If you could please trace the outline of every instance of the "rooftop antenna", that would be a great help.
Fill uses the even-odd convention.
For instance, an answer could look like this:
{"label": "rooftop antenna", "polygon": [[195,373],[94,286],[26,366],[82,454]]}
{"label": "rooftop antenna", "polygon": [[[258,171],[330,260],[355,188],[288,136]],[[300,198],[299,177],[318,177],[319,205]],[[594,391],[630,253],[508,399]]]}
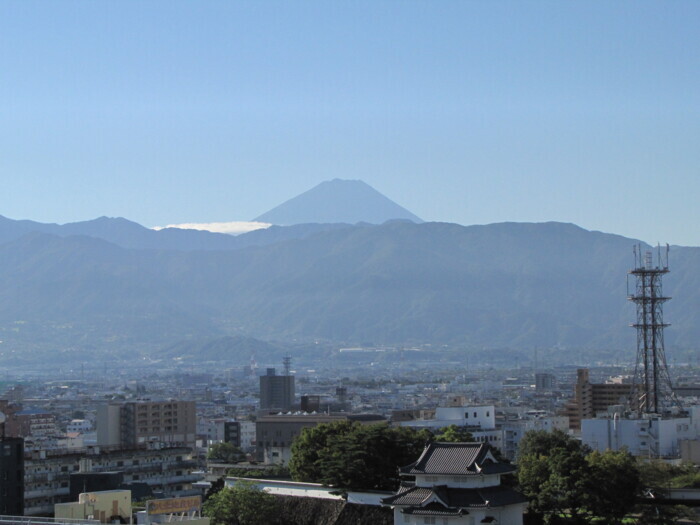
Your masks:
{"label": "rooftop antenna", "polygon": [[283,358],[284,374],[286,376],[290,376],[291,374],[291,363],[292,357],[288,354]]}

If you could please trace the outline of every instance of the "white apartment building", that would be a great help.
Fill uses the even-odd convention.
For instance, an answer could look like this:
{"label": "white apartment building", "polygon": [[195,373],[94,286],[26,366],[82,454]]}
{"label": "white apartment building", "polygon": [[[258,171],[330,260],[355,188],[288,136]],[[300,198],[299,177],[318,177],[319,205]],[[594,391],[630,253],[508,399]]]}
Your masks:
{"label": "white apartment building", "polygon": [[512,460],[516,458],[518,446],[525,434],[530,431],[542,431],[551,432],[555,430],[560,430],[567,433],[569,429],[569,418],[566,416],[556,416],[540,414],[535,411],[534,413],[526,413],[522,418],[506,421],[502,426],[503,434],[504,438],[502,452],[507,458]]}
{"label": "white apartment building", "polygon": [[626,447],[630,453],[636,456],[659,458],[679,458],[681,453],[681,440],[694,440],[700,435],[700,406],[692,406],[688,417],[663,418],[657,415],[647,415],[633,419],[621,417],[617,411],[600,418],[583,420],[581,435],[583,443],[595,450],[603,451],[607,449],[616,450]]}
{"label": "white apartment building", "polygon": [[499,449],[503,448],[503,431],[496,428],[495,409],[494,405],[478,405],[476,406],[438,407],[435,411],[435,417],[430,419],[418,419],[398,422],[398,425],[416,428],[425,428],[435,431],[453,425],[461,427],[466,427],[473,437],[475,442],[487,443]]}

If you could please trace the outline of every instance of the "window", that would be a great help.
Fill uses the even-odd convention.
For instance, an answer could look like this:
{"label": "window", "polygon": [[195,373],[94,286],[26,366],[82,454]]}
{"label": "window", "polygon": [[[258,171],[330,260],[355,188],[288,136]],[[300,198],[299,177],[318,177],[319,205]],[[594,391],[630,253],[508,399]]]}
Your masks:
{"label": "window", "polygon": [[434,517],[424,517],[423,522],[425,524],[430,524],[435,525],[436,523],[436,518]]}
{"label": "window", "polygon": [[476,419],[477,415],[477,412],[474,412],[473,414],[473,418],[474,416]]}

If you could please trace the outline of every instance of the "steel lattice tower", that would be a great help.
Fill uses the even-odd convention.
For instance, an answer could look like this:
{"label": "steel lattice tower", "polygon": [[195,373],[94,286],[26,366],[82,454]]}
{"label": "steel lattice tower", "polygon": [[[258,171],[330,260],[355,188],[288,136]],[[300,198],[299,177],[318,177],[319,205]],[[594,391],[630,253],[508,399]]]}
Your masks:
{"label": "steel lattice tower", "polygon": [[641,246],[634,247],[635,267],[627,273],[635,279],[634,293],[630,295],[628,279],[628,299],[636,304],[636,323],[631,325],[637,329],[637,356],[631,402],[632,409],[647,413],[659,414],[670,411],[672,404],[680,408],[680,404],[673,391],[664,351],[664,328],[669,325],[663,321],[663,304],[671,298],[663,295],[662,286],[662,276],[668,273],[668,244],[663,261],[660,247],[658,251],[656,265],[654,265],[652,252],[648,251],[642,254]]}

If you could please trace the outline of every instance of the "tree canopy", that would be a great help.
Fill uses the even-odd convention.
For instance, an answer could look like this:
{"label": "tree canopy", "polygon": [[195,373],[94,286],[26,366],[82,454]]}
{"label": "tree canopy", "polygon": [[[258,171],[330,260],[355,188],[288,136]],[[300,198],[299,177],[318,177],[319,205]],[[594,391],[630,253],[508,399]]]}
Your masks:
{"label": "tree canopy", "polygon": [[605,519],[605,523],[618,524],[632,509],[640,490],[640,475],[634,459],[627,451],[592,452],[579,441],[560,431],[549,432],[534,431],[527,433],[519,445],[518,464],[518,478],[520,490],[530,501],[529,512],[540,516],[544,523],[551,523],[558,515],[569,514],[574,522],[585,523],[596,517]]}
{"label": "tree canopy", "polygon": [[472,442],[474,439],[472,433],[467,430],[467,427],[466,427],[453,424],[439,429],[437,434],[433,437],[434,441],[443,442]]}
{"label": "tree canopy", "polygon": [[225,487],[209,497],[203,506],[204,515],[210,517],[213,525],[272,525],[278,522],[277,500],[274,496],[264,492],[251,484],[245,483],[239,483],[232,487]]}
{"label": "tree canopy", "polygon": [[433,435],[428,431],[418,431],[404,427],[390,427],[384,424],[363,425],[357,422],[341,421],[304,429],[292,446],[292,456],[289,466],[293,479],[297,481],[316,482],[341,488],[358,489],[395,490],[399,485],[398,469],[415,461],[421,454],[426,443]]}
{"label": "tree canopy", "polygon": [[241,449],[230,443],[224,442],[221,443],[217,443],[210,446],[206,457],[211,460],[220,461],[227,463],[236,463],[245,459],[245,455]]}

